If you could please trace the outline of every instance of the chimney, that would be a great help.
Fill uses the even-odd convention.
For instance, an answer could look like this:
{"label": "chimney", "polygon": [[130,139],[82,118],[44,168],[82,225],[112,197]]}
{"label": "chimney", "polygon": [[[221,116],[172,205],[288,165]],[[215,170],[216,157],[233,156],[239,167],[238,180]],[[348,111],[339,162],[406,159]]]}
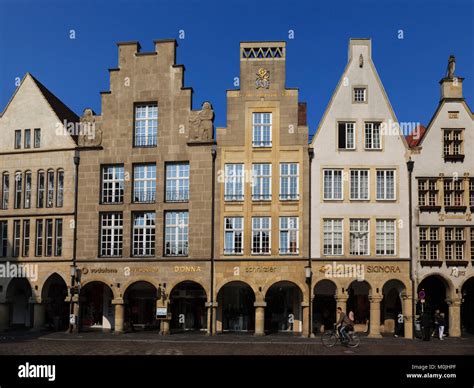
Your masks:
{"label": "chimney", "polygon": [[363,67],[365,61],[371,58],[371,38],[351,38],[349,42],[348,61],[352,59],[359,61],[359,67]]}
{"label": "chimney", "polygon": [[446,72],[445,77],[440,80],[441,90],[441,100],[448,99],[463,99],[462,87],[462,83],[464,79],[455,75],[456,60],[454,55],[450,55]]}

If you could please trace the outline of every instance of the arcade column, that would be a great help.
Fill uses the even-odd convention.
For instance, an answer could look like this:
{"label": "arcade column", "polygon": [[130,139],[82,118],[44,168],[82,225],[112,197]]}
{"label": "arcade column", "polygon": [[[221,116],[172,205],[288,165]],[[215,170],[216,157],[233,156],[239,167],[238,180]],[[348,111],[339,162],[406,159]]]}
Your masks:
{"label": "arcade column", "polygon": [[255,335],[257,336],[261,336],[265,335],[264,329],[265,321],[265,312],[266,302],[256,302],[254,303],[255,311]]}
{"label": "arcade column", "polygon": [[368,338],[381,338],[380,329],[380,306],[382,297],[378,295],[369,297],[370,305],[370,316],[369,329],[369,333]]}
{"label": "arcade column", "polygon": [[32,329],[35,330],[41,330],[45,328],[46,308],[45,304],[43,303],[42,302],[40,298],[32,297],[29,299],[29,303],[33,305],[33,325]]}
{"label": "arcade column", "polygon": [[449,324],[448,328],[450,337],[461,337],[461,304],[462,302],[460,298],[454,298],[452,299],[447,299],[446,301],[449,307]]}
{"label": "arcade column", "polygon": [[113,302],[112,303],[115,307],[115,320],[114,333],[117,334],[122,334],[124,331],[124,300],[122,299],[115,299],[111,301]]}

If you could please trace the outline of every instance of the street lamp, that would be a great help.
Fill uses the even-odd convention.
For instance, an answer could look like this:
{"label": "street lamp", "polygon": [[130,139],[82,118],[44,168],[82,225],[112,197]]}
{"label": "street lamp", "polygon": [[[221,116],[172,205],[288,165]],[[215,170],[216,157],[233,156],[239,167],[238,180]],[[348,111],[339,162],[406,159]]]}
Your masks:
{"label": "street lamp", "polygon": [[311,284],[312,275],[312,271],[311,266],[305,266],[305,274],[306,282],[309,284]]}
{"label": "street lamp", "polygon": [[70,284],[70,307],[69,328],[69,333],[72,333],[74,328],[74,324],[76,323],[77,324],[76,318],[74,315],[74,304],[73,300],[75,292],[75,284],[77,276],[77,268],[75,265],[71,265],[70,268],[71,283]]}

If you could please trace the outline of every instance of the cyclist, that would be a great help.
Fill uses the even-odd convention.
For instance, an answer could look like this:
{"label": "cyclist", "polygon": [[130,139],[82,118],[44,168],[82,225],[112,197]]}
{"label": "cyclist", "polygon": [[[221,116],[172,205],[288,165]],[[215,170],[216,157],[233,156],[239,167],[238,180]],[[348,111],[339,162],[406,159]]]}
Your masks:
{"label": "cyclist", "polygon": [[336,327],[343,341],[349,341],[348,335],[347,335],[346,331],[350,331],[352,329],[353,325],[353,321],[343,312],[341,307],[337,307],[337,313],[339,314],[339,318],[336,324]]}

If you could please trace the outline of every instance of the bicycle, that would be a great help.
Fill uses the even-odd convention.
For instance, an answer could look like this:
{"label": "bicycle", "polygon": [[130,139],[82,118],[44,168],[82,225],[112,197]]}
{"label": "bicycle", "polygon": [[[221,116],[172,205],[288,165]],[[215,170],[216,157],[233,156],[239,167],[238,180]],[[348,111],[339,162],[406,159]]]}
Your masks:
{"label": "bicycle", "polygon": [[338,330],[336,328],[333,330],[325,331],[322,337],[322,341],[323,345],[329,348],[335,346],[338,341],[343,345],[347,347],[354,348],[358,347],[360,344],[360,339],[354,331],[350,331],[346,332],[347,338],[342,338]]}

